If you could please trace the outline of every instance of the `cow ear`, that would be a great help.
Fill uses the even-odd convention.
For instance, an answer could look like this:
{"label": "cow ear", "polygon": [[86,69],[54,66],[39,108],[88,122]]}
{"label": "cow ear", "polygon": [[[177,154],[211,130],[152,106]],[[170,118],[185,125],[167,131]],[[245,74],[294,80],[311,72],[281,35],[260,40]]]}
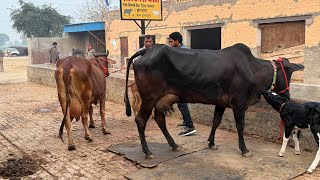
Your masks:
{"label": "cow ear", "polygon": [[285,68],[288,68],[293,71],[303,70],[304,68],[305,67],[301,64],[290,63],[288,59],[286,58],[285,58],[281,61],[283,65]]}
{"label": "cow ear", "polygon": [[304,68],[305,67],[301,64],[290,63],[288,67],[289,68],[294,71],[303,70]]}

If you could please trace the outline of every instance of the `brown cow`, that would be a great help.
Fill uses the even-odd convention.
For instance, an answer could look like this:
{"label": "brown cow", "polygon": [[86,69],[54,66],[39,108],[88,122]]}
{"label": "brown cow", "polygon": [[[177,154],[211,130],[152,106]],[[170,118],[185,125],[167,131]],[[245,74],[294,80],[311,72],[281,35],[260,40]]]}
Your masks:
{"label": "brown cow", "polygon": [[137,114],[137,113],[140,108],[141,104],[141,98],[137,88],[137,86],[135,82],[134,82],[131,84],[127,86],[131,88],[132,96],[133,94],[132,98],[133,100],[132,107],[134,115],[135,117]]}
{"label": "brown cow", "polygon": [[108,68],[108,64],[114,64],[115,62],[107,57],[108,53],[106,55],[88,59],[81,58],[72,56],[62,59],[57,62],[57,68],[55,74],[59,100],[64,116],[61,125],[59,134],[62,140],[63,126],[65,125],[68,137],[68,150],[75,150],[76,148],[73,141],[71,127],[71,121],[74,119],[79,120],[81,117],[85,132],[85,139],[91,142],[92,140],[88,127],[88,113],[90,116],[90,127],[94,127],[94,123],[92,117],[93,108],[92,103],[96,105],[99,101],[100,105],[100,113],[102,124],[102,131],[104,135],[109,133],[106,128],[105,117],[105,106],[106,84],[106,76],[109,76]]}
{"label": "brown cow", "polygon": [[[135,82],[134,82],[127,86],[131,88],[132,98],[133,104],[132,102],[132,107],[134,115],[135,116],[136,116],[141,106],[142,101],[141,100],[141,99],[137,86]],[[153,112],[151,118],[154,119],[154,114]]]}

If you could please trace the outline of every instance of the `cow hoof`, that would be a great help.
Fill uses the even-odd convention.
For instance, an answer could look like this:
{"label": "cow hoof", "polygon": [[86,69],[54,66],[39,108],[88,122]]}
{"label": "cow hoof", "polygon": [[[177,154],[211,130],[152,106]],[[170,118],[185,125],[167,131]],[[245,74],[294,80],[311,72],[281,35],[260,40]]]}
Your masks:
{"label": "cow hoof", "polygon": [[89,127],[90,128],[95,128],[95,125],[94,124],[90,124]]}
{"label": "cow hoof", "polygon": [[217,148],[219,147],[213,144],[208,144],[209,149],[215,150],[219,149]]}
{"label": "cow hoof", "polygon": [[173,151],[181,151],[183,148],[184,147],[180,145],[176,145],[176,147],[173,147]]}
{"label": "cow hoof", "polygon": [[241,154],[245,157],[253,157],[253,154],[249,152],[246,152]]}
{"label": "cow hoof", "polygon": [[295,151],[296,156],[297,155],[300,155],[300,151]]}
{"label": "cow hoof", "polygon": [[309,174],[313,173],[314,170],[309,168],[307,171],[308,175]]}
{"label": "cow hoof", "polygon": [[150,155],[146,155],[146,159],[154,159],[154,157],[151,153]]}
{"label": "cow hoof", "polygon": [[69,145],[68,148],[69,152],[70,151],[76,150],[76,146],[74,145]]}
{"label": "cow hoof", "polygon": [[102,129],[102,131],[104,135],[111,134],[110,132],[104,129]]}
{"label": "cow hoof", "polygon": [[93,141],[91,137],[90,136],[86,136],[85,139],[86,140],[89,142],[92,142]]}
{"label": "cow hoof", "polygon": [[279,156],[282,157],[283,157],[284,154],[280,152],[279,151]]}

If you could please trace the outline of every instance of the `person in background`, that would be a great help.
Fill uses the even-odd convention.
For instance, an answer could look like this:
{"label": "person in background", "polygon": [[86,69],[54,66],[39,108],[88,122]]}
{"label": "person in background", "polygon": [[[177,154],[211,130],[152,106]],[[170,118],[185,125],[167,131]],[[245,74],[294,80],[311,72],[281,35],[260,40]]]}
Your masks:
{"label": "person in background", "polygon": [[93,45],[89,45],[88,47],[87,58],[89,59],[94,57],[95,51],[92,46]]}
{"label": "person in background", "polygon": [[150,48],[153,44],[154,43],[151,35],[146,35],[144,39],[144,46],[140,49],[139,50],[145,49],[146,48]]}
{"label": "person in background", "polygon": [[74,48],[72,48],[72,50],[69,54],[69,56],[73,56],[74,54]]}
{"label": "person in background", "polygon": [[[187,103],[177,103],[179,111],[180,111],[183,117],[183,121],[180,125],[179,123],[178,126],[185,126],[184,130],[183,131],[179,133],[179,135],[184,136],[190,135],[195,133],[196,131],[196,130],[193,124],[190,113],[188,107]],[[175,47],[182,48],[186,48],[186,47],[182,42],[183,39],[181,34],[178,32],[174,32],[169,35],[169,42],[170,46]]]}
{"label": "person in background", "polygon": [[[153,44],[154,43],[151,35],[146,35],[144,39],[144,46],[137,51],[139,51],[145,49],[150,48]],[[142,56],[139,56],[133,59],[133,63],[138,59]]]}
{"label": "person in background", "polygon": [[57,48],[57,43],[55,42],[54,41],[52,45],[53,45],[49,50],[49,55],[50,55],[49,59],[50,63],[55,64],[56,64],[56,63],[59,58],[59,52]]}

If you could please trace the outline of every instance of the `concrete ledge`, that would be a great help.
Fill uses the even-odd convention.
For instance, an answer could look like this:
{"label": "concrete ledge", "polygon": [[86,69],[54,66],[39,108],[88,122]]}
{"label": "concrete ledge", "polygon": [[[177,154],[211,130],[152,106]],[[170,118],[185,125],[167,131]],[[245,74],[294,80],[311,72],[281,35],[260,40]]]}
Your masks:
{"label": "concrete ledge", "polygon": [[296,99],[302,99],[308,101],[315,101],[320,102],[320,86],[315,85],[311,85],[298,83],[292,83],[291,82],[290,87],[291,98]]}
{"label": "concrete ledge", "polygon": [[56,87],[55,78],[54,79],[55,66],[52,64],[35,64],[31,65],[28,65],[27,68],[27,77],[29,82],[33,82],[39,84],[41,84],[49,86]]}
{"label": "concrete ledge", "polygon": [[[115,74],[111,74],[108,78],[107,76],[106,85],[106,100],[120,103],[124,105],[125,104],[124,102],[125,84],[125,75],[121,73],[113,73]],[[132,104],[132,100],[131,96],[132,96],[130,88],[128,88],[130,101]],[[129,84],[133,82],[134,81],[131,77],[129,80]]]}

